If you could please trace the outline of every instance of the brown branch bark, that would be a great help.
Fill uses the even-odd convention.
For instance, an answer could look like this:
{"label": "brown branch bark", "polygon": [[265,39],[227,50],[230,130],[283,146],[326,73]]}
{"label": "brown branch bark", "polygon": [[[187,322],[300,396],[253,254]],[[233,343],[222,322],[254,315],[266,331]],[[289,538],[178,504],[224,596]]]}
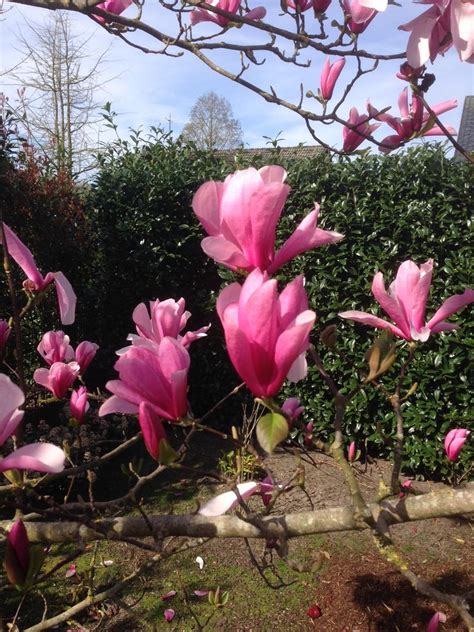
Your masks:
{"label": "brown branch bark", "polygon": [[[150,523],[155,533],[162,537],[172,536],[195,537],[242,538],[267,538],[271,536],[291,538],[312,534],[367,529],[369,525],[361,521],[357,508],[352,506],[344,506],[323,509],[311,512],[304,512],[275,516],[261,516],[262,529],[236,516],[205,517],[198,515],[148,515],[149,523],[140,516],[130,516],[107,519],[96,522],[102,532],[106,531],[113,539],[124,537],[144,538],[150,536]],[[474,484],[470,484],[464,489],[432,492],[419,496],[412,496],[402,499],[385,500],[380,505],[375,503],[368,505],[375,524],[393,525],[433,518],[458,516],[474,513]],[[33,542],[53,543],[87,541],[92,541],[102,537],[97,531],[79,522],[25,522],[29,538]],[[0,521],[0,529],[5,530],[11,525],[11,521]]]}

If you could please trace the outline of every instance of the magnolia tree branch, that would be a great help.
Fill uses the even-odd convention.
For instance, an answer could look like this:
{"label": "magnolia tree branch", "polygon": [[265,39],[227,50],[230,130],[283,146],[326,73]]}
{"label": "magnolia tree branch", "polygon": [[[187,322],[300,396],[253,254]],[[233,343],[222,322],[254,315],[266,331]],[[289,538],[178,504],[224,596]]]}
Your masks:
{"label": "magnolia tree branch", "polygon": [[[320,19],[321,34],[309,34],[305,31],[303,14],[299,11],[286,15],[295,20],[296,32],[259,20],[253,20],[246,17],[197,0],[188,0],[184,7],[160,1],[161,9],[175,14],[177,21],[177,34],[171,35],[160,31],[141,19],[142,11],[140,5],[137,17],[131,19],[105,10],[96,0],[12,0],[16,3],[52,9],[65,9],[103,18],[102,27],[131,46],[147,53],[179,56],[185,51],[193,54],[214,71],[259,95],[268,102],[283,106],[302,117],[314,141],[329,151],[344,155],[349,149],[339,150],[326,143],[315,131],[310,122],[316,122],[329,125],[336,123],[356,133],[357,137],[366,139],[381,150],[390,151],[395,148],[378,141],[370,132],[369,123],[374,117],[366,114],[357,124],[337,116],[337,111],[347,99],[357,81],[364,75],[375,70],[380,61],[404,59],[407,54],[382,55],[359,49],[359,39],[343,29],[333,42],[320,42],[327,37]],[[274,55],[283,62],[301,66],[310,66],[313,60],[309,57],[303,63],[297,60],[303,52],[332,55],[343,58],[352,57],[356,59],[358,67],[353,78],[347,83],[342,96],[331,112],[327,112],[327,100],[323,105],[323,112],[318,114],[302,107],[303,85],[299,104],[281,98],[273,87],[266,89],[243,77],[251,65],[261,65],[266,59],[257,60],[255,53],[262,52]],[[238,29],[223,27],[214,35],[195,37],[192,25],[184,23],[183,18],[195,7],[203,9],[234,26],[245,26],[248,32],[268,34],[270,38],[268,42],[242,43],[230,41]],[[210,52],[224,50],[238,52],[241,57],[241,68],[239,72],[231,71],[204,54],[205,50]],[[144,33],[161,43],[163,48],[154,49],[134,41],[125,35],[138,31]],[[469,157],[445,127],[440,123],[439,128],[464,156]],[[278,40],[294,44],[293,52],[288,55],[277,44]],[[398,139],[397,150],[411,141],[412,137]],[[375,62],[367,71],[360,66],[363,59]],[[215,40],[223,35],[227,35],[229,41]],[[244,55],[249,64],[243,64]]]}
{"label": "magnolia tree branch", "polygon": [[[148,515],[146,520],[141,516],[126,516],[96,521],[100,530],[109,534],[110,538],[125,537],[144,538],[150,536],[150,524],[158,537],[179,536],[183,537],[252,538],[292,538],[314,534],[368,529],[369,525],[361,521],[356,507],[342,506],[307,512],[294,513],[277,516],[259,516],[258,525],[237,516],[207,517],[193,514],[177,515]],[[394,500],[386,500],[379,504],[373,503],[368,505],[375,524],[393,525],[434,518],[459,516],[474,513],[474,483],[461,490],[446,490]],[[105,538],[100,533],[80,522],[25,522],[30,541],[45,543],[85,542]],[[11,521],[0,521],[0,529],[6,530],[10,525]]]}

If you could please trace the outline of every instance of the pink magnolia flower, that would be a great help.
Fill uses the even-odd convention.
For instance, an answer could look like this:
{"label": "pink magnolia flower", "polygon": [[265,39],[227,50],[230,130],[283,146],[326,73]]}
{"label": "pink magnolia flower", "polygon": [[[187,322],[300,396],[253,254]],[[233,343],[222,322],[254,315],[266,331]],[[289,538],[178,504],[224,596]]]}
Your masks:
{"label": "pink magnolia flower", "polygon": [[332,0],[287,0],[287,6],[295,10],[299,7],[300,11],[304,12],[313,7],[315,14],[324,13],[330,5]]}
{"label": "pink magnolia flower", "polygon": [[[56,446],[48,443],[37,443],[24,446],[0,460],[0,473],[13,469],[27,469],[42,472],[58,472],[64,470],[64,452]],[[0,446],[15,432],[25,413],[18,408],[23,405],[25,400],[23,392],[6,375],[0,374]]]}
{"label": "pink magnolia flower", "polygon": [[49,369],[42,368],[35,370],[33,377],[34,381],[44,387],[51,391],[56,398],[60,399],[64,397],[69,389],[80,374],[80,368],[78,362],[69,362],[68,364],[61,362],[54,362]]}
{"label": "pink magnolia flower", "polygon": [[[119,15],[125,11],[133,2],[133,0],[107,0],[95,6],[101,9],[107,11],[116,15]],[[94,16],[95,19],[101,23],[105,23],[106,20],[100,16]]]}
{"label": "pink magnolia flower", "polygon": [[352,441],[349,446],[348,454],[348,458],[350,462],[353,462],[355,460],[357,452],[357,449],[355,441]]}
{"label": "pink magnolia flower", "polygon": [[71,394],[70,405],[70,413],[73,418],[80,424],[84,423],[85,418],[86,414],[90,407],[88,401],[88,397],[87,388],[84,386],[80,386],[77,390],[73,390]]}
{"label": "pink magnolia flower", "polygon": [[11,328],[9,326],[7,321],[3,319],[0,319],[0,356],[2,356],[4,351],[6,347],[7,342],[11,332]]}
{"label": "pink magnolia flower", "polygon": [[424,0],[424,4],[432,4],[429,9],[411,21],[399,27],[399,29],[410,32],[407,48],[407,62],[414,68],[418,68],[426,63],[429,59],[433,62],[438,54],[443,54],[454,44],[462,61],[474,63],[474,5],[471,1],[459,0]]}
{"label": "pink magnolia flower", "polygon": [[146,402],[141,402],[139,406],[139,413],[138,418],[142,432],[145,445],[147,450],[154,460],[159,461],[160,455],[160,444],[161,440],[166,440],[166,434],[161,419],[150,404]]}
{"label": "pink magnolia flower", "polygon": [[369,4],[376,4],[376,2],[370,3],[371,2],[364,3],[363,0],[343,0],[343,5],[346,22],[346,26],[350,32],[356,35],[362,33],[366,29],[377,14],[378,11],[366,5]]}
{"label": "pink magnolia flower", "polygon": [[[223,28],[227,27],[232,20],[228,18],[203,8],[196,7],[191,13],[190,19],[192,25],[202,22],[207,21],[213,22]],[[241,4],[241,0],[208,0],[207,4],[215,7],[227,12],[237,14]],[[248,12],[243,14],[243,17],[254,20],[259,20],[266,16],[266,10],[262,7],[258,7]]]}
{"label": "pink magnolia flower", "polygon": [[316,314],[309,310],[302,275],[296,278],[278,295],[276,280],[269,280],[267,274],[256,269],[247,278],[243,286],[235,283],[225,288],[218,297],[217,310],[224,329],[228,352],[235,369],[255,396],[271,397],[276,394],[289,374],[291,379],[302,379],[301,362],[309,344],[309,333],[316,319]]}
{"label": "pink magnolia flower", "polygon": [[306,425],[304,429],[304,445],[308,447],[312,446],[313,440],[313,433],[314,425],[313,421],[309,421]]}
{"label": "pink magnolia flower", "polygon": [[[27,277],[23,284],[26,290],[32,293],[38,293],[44,291],[54,282],[56,289],[61,321],[65,325],[69,325],[73,323],[75,319],[76,297],[71,285],[62,272],[48,272],[44,278],[37,267],[31,252],[21,241],[13,231],[4,223],[4,228],[7,246],[9,254],[15,261],[23,271]],[[0,243],[2,239],[1,230],[0,232]]]}
{"label": "pink magnolia flower", "polygon": [[345,126],[343,128],[343,150],[346,152],[351,152],[358,148],[360,144],[380,126],[380,123],[369,123],[369,118],[365,115],[359,115],[358,111],[355,107],[351,108],[349,118],[347,122],[355,129]]}
{"label": "pink magnolia flower", "polygon": [[298,419],[298,418],[304,410],[304,406],[300,405],[301,403],[299,399],[293,397],[286,400],[281,407],[281,409],[289,419],[291,424]]}
{"label": "pink magnolia flower", "polygon": [[444,442],[444,447],[449,461],[453,461],[457,460],[461,450],[469,435],[470,431],[466,429],[458,428],[460,429],[453,429],[447,433]]}
{"label": "pink magnolia flower", "polygon": [[256,268],[272,274],[288,261],[309,249],[341,240],[343,236],[338,233],[322,230],[316,227],[319,209],[318,205],[303,221],[275,255],[274,251],[276,226],[290,189],[284,182],[287,174],[282,167],[273,165],[264,167],[258,171],[254,168],[238,171],[228,176],[224,182],[209,181],[203,184],[194,195],[193,204],[194,211],[209,236],[202,241],[202,247],[205,253],[216,261],[235,271],[242,270],[250,272]]}
{"label": "pink magnolia flower", "polygon": [[440,612],[436,612],[430,620],[426,629],[426,632],[438,632],[439,630],[439,624],[442,623],[446,622],[446,616],[444,613]]}
{"label": "pink magnolia flower", "polygon": [[327,56],[324,63],[320,80],[320,93],[322,98],[326,101],[330,100],[332,97],[335,85],[346,63],[344,58],[339,59],[333,64],[330,63],[330,58]]}
{"label": "pink magnolia flower", "polygon": [[[140,303],[134,310],[132,316],[138,335],[130,334],[127,339],[135,346],[140,346],[152,349],[154,345],[159,345],[162,339],[167,336],[177,339],[183,346],[188,347],[191,343],[200,338],[205,337],[210,325],[201,328],[195,331],[190,331],[181,336],[180,333],[185,326],[191,315],[190,311],[185,311],[185,298],[176,301],[172,299],[150,301],[149,307],[144,303]],[[122,355],[131,347],[126,347],[118,351],[118,355]]]}
{"label": "pink magnolia flower", "polygon": [[190,364],[189,354],[182,344],[170,337],[164,337],[155,350],[132,346],[125,354],[120,356],[114,367],[119,373],[119,379],[110,381],[105,386],[114,394],[99,408],[99,415],[103,416],[112,412],[119,412],[132,414],[139,412],[139,407],[142,402],[146,402],[152,407],[156,414],[168,420],[173,421],[185,415],[187,408],[187,375]]}
{"label": "pink magnolia flower", "polygon": [[21,585],[25,583],[27,577],[30,564],[30,545],[26,529],[21,519],[14,522],[7,535],[7,541],[5,553],[4,564],[8,579],[14,585]]}
{"label": "pink magnolia flower", "polygon": [[82,341],[77,347],[74,356],[75,361],[79,364],[80,370],[81,375],[83,375],[90,364],[93,360],[99,347],[96,343],[93,343],[89,341]]}
{"label": "pink magnolia flower", "polygon": [[[424,108],[422,101],[416,93],[412,93],[411,107],[408,106],[408,87],[402,91],[398,101],[401,117],[399,118],[394,117],[387,113],[380,113],[369,102],[367,107],[369,115],[377,120],[385,122],[398,133],[386,137],[380,142],[389,147],[380,147],[380,152],[387,153],[397,148],[406,141],[417,137],[439,135],[445,135],[440,127],[434,125],[430,115]],[[431,108],[437,116],[458,106],[455,98],[450,100],[436,105]],[[449,126],[448,131],[452,134],[456,134],[456,131]]]}
{"label": "pink magnolia flower", "polygon": [[444,320],[474,300],[474,290],[466,289],[463,293],[452,296],[446,300],[425,325],[425,310],[432,278],[433,260],[431,259],[419,267],[411,259],[402,263],[399,268],[394,282],[390,285],[388,293],[384,287],[383,274],[380,272],[375,275],[372,285],[372,293],[385,312],[389,315],[395,325],[366,312],[356,311],[348,311],[340,313],[340,317],[354,320],[378,328],[391,330],[396,336],[411,341],[420,341],[425,342],[431,334],[457,329],[455,324],[449,323]]}
{"label": "pink magnolia flower", "polygon": [[62,331],[50,331],[44,334],[37,348],[38,351],[47,364],[51,365],[57,362],[68,362],[74,359],[74,351],[70,344],[70,338]]}

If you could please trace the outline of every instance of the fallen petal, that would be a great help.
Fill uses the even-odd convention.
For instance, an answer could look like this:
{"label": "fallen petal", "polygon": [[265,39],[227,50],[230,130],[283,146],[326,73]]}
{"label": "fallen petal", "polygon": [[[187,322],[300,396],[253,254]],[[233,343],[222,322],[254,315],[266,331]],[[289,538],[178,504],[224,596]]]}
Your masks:
{"label": "fallen petal", "polygon": [[167,622],[171,622],[174,619],[175,615],[175,611],[172,609],[166,609],[164,612],[164,617]]}
{"label": "fallen petal", "polygon": [[197,556],[199,557],[196,557],[195,561],[197,564],[200,570],[202,570],[204,566],[204,561],[202,557],[201,556]]}

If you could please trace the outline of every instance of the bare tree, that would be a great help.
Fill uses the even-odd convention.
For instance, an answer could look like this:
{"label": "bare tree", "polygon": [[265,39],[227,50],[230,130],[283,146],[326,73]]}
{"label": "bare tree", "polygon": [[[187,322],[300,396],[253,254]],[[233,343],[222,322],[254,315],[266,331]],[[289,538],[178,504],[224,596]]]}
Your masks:
{"label": "bare tree", "polygon": [[20,107],[33,144],[43,151],[54,171],[66,173],[75,178],[94,167],[95,161],[93,153],[97,145],[97,129],[99,104],[96,100],[97,89],[104,83],[100,77],[100,69],[104,61],[105,52],[98,56],[86,53],[90,37],[82,38],[74,33],[69,15],[64,12],[54,12],[45,24],[27,23],[28,33],[21,33],[21,50],[26,60],[9,75],[23,88],[19,92],[21,100]]}
{"label": "bare tree", "polygon": [[190,112],[190,119],[183,129],[182,134],[183,138],[194,142],[199,148],[211,150],[215,149],[219,150],[230,149],[240,146],[243,142],[240,122],[234,116],[230,102],[225,98],[211,91],[199,97]]}

